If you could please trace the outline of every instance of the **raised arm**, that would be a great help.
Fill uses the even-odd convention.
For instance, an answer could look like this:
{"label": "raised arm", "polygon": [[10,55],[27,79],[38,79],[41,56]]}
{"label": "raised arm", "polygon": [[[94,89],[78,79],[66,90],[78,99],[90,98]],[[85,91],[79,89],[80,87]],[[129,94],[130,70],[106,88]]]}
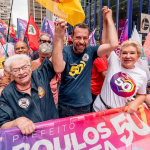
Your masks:
{"label": "raised arm", "polygon": [[103,24],[102,37],[102,44],[108,43],[109,41],[108,36],[107,25],[106,14],[105,16],[104,11],[107,7],[108,6],[104,6],[102,10],[103,16]]}
{"label": "raised arm", "polygon": [[65,64],[65,61],[63,59],[63,54],[62,54],[64,43],[64,39],[65,31],[67,28],[66,24],[64,20],[57,20],[59,21],[55,22],[55,29],[54,38],[53,47],[52,58],[52,62],[55,72],[58,73],[62,72],[64,70],[66,62]]}
{"label": "raised arm", "polygon": [[[100,56],[106,55],[107,58],[110,55],[111,51],[115,50],[118,46],[118,37],[115,25],[114,24],[112,16],[112,10],[107,8],[108,7],[104,7],[102,10],[104,19],[104,24],[103,22],[104,27],[103,25],[104,34],[102,38],[102,43],[105,43],[103,44],[99,47],[97,54],[98,54],[98,56],[102,57]],[[105,31],[107,32],[105,35]]]}

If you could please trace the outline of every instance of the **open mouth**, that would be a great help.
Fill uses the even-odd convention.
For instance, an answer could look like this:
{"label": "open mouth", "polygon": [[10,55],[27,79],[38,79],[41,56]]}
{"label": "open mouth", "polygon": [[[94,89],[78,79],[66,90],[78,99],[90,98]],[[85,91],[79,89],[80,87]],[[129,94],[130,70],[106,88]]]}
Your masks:
{"label": "open mouth", "polygon": [[22,80],[26,78],[28,76],[26,75],[19,77],[20,80]]}

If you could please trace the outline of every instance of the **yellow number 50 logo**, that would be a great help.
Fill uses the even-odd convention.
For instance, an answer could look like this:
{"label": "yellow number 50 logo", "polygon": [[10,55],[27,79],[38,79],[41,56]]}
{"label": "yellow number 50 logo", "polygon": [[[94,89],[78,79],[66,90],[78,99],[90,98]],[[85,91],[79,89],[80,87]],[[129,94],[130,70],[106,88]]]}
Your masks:
{"label": "yellow number 50 logo", "polygon": [[72,66],[70,70],[69,75],[72,76],[79,75],[81,73],[85,66],[86,65],[84,61],[80,61],[80,64],[75,66]]}

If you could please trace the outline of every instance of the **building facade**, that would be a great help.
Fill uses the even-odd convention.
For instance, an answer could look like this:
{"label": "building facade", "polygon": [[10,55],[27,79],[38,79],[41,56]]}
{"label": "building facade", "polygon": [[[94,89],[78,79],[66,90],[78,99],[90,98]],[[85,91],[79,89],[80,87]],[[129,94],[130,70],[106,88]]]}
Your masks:
{"label": "building facade", "polygon": [[[4,21],[5,22],[9,22],[10,15],[11,11],[11,0],[0,0],[0,20]],[[12,16],[11,14],[11,23],[10,21],[11,25],[13,21]]]}
{"label": "building facade", "polygon": [[46,17],[46,8],[42,7],[42,5],[41,5],[34,0],[28,0],[28,13],[30,16],[30,12],[31,13],[38,28],[38,29],[42,29],[41,28],[43,21],[44,17]]}
{"label": "building facade", "polygon": [[[85,21],[83,21],[89,25],[90,32],[91,32],[96,28],[95,38],[98,44],[100,40],[101,42],[102,30],[102,11],[101,11],[103,6],[107,6],[112,9],[113,13],[113,17],[116,28],[118,32],[118,37],[120,37],[120,33],[122,28],[121,23],[126,21],[128,18],[128,34],[129,38],[131,37],[133,25],[134,23],[136,26],[138,30],[139,26],[139,17],[138,17],[140,13],[150,14],[150,0],[82,0],[81,3],[82,6],[84,10],[86,17]],[[71,32],[72,27],[69,26],[69,32]],[[142,34],[143,38],[145,39],[146,34]]]}

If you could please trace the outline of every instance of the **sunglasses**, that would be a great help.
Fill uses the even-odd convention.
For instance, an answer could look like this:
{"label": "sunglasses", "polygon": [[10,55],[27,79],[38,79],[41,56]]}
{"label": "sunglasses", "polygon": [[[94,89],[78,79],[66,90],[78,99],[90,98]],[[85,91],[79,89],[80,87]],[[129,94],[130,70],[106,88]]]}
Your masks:
{"label": "sunglasses", "polygon": [[48,40],[40,40],[40,42],[47,43],[49,43],[50,45],[51,41],[50,40],[46,41]]}

